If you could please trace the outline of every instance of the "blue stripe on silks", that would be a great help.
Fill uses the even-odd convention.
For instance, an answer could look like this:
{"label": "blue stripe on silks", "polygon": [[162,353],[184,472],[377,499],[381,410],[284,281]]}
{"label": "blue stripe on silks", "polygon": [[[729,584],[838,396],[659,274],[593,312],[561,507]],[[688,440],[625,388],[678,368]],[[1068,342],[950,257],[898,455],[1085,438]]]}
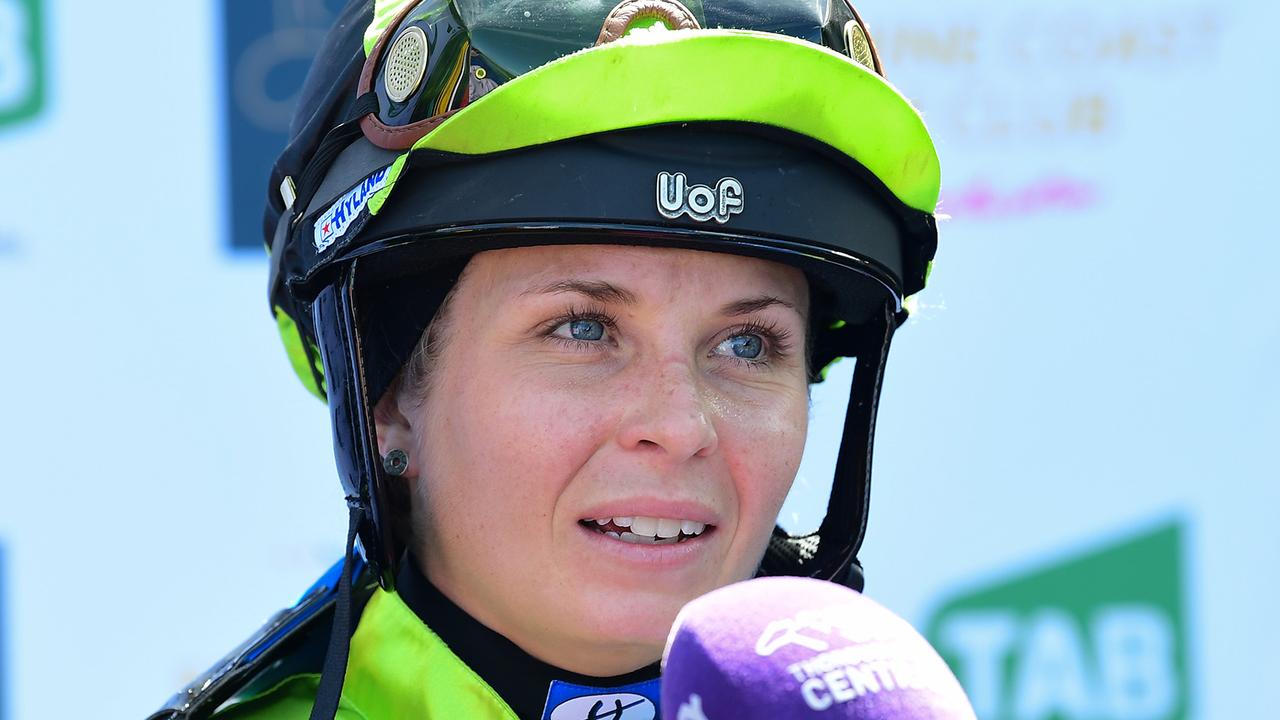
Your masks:
{"label": "blue stripe on silks", "polygon": [[[251,662],[298,626],[328,604],[324,600],[313,599],[311,610],[304,612],[300,612],[285,625],[255,644],[245,655],[243,662],[247,663]],[[299,599],[295,607],[311,599],[318,593],[327,597],[334,595],[337,591],[344,559],[340,559],[326,571]],[[358,556],[353,563],[352,574],[353,580],[361,575],[365,567],[364,559]]]}

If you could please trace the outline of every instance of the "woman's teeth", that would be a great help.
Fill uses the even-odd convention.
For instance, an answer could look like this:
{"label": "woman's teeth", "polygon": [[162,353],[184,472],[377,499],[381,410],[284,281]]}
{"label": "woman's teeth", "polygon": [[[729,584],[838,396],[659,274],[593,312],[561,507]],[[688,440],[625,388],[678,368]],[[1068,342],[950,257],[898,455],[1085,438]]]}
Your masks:
{"label": "woman's teeth", "polygon": [[605,534],[623,541],[639,544],[674,544],[702,534],[708,528],[704,523],[688,520],[634,516],[622,516],[618,517],[584,520],[583,524]]}

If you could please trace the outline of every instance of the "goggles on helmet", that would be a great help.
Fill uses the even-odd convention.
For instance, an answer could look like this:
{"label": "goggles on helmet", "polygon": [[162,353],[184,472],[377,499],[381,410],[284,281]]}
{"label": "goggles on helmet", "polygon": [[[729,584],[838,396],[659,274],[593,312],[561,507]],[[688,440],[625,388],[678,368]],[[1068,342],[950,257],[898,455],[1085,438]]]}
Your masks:
{"label": "goggles on helmet", "polygon": [[[725,29],[763,31],[801,39],[820,46],[840,48],[870,70],[883,75],[877,52],[855,10],[843,2],[823,3],[810,0],[729,0],[723,1],[631,0],[612,7],[607,3],[592,0],[560,3],[496,2],[489,0],[456,0],[452,2],[412,2],[387,3],[365,35],[366,58],[357,85],[357,94],[376,93],[379,111],[360,119],[364,136],[385,149],[406,149],[458,110],[505,83],[567,55],[623,37],[629,33],[654,30]],[[716,82],[714,75],[687,78],[692,84]],[[683,82],[686,78],[670,77],[670,82]]]}

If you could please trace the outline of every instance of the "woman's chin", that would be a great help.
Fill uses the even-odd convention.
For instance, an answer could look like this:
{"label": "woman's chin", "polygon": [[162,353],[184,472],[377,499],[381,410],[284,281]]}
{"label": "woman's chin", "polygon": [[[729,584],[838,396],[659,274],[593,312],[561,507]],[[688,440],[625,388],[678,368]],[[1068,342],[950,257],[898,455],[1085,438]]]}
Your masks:
{"label": "woman's chin", "polygon": [[657,636],[641,638],[619,637],[603,642],[597,637],[588,642],[578,643],[573,650],[554,658],[541,659],[564,670],[587,676],[605,678],[623,675],[639,670],[660,661],[665,644],[666,632]]}
{"label": "woman's chin", "polygon": [[[568,643],[553,643],[560,647],[574,646],[572,650],[553,659],[543,658],[552,664],[572,672],[599,677],[606,677],[624,674],[652,664],[660,659],[668,634],[678,612],[693,596],[657,596],[650,592],[637,597],[620,592],[601,596],[594,593],[581,595],[576,600],[576,615],[579,619],[571,631],[573,636]],[[566,617],[571,617],[568,605],[563,608]]]}

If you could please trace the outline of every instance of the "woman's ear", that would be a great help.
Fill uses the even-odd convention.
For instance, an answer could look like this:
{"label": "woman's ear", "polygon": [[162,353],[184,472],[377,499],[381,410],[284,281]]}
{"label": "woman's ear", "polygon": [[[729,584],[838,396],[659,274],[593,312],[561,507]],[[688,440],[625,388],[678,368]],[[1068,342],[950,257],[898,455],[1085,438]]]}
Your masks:
{"label": "woman's ear", "polygon": [[401,406],[399,383],[395,382],[374,407],[374,416],[379,456],[385,457],[391,450],[400,449],[408,455],[408,464],[402,476],[411,478],[417,476],[417,438],[410,421]]}

